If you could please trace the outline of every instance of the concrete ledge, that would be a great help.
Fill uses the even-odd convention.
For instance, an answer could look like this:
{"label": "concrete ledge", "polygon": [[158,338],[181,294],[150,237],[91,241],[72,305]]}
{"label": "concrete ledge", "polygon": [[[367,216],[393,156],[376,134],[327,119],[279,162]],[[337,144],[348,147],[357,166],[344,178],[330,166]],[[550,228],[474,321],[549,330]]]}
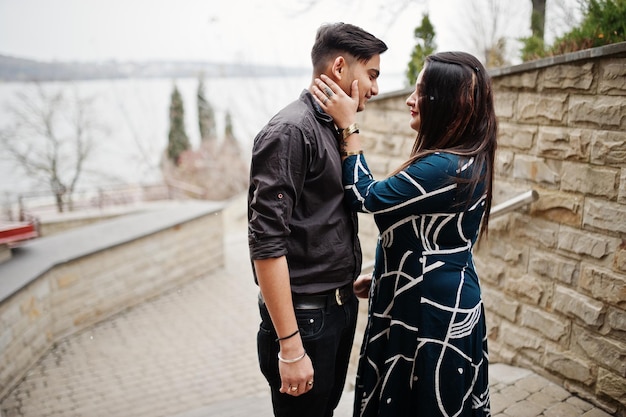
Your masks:
{"label": "concrete ledge", "polygon": [[197,202],[173,202],[157,209],[137,213],[101,222],[55,235],[34,240],[14,249],[10,260],[0,264],[0,303],[33,280],[58,265],[150,235],[157,232],[211,213],[219,212],[223,207],[223,203]]}
{"label": "concrete ledge", "polygon": [[[593,48],[556,56],[525,62],[518,65],[487,69],[489,74],[492,78],[502,77],[530,71],[564,64],[568,64],[579,61],[583,61],[605,57],[617,58],[626,56],[626,41],[614,44],[610,44],[602,47]],[[404,97],[409,95],[414,91],[414,86],[410,86],[399,90],[378,95],[372,98],[369,102],[383,101],[397,97]]]}
{"label": "concrete ledge", "polygon": [[10,390],[53,344],[64,337],[87,328],[115,314],[224,266],[222,203],[174,202],[163,207],[117,218],[30,242],[14,250],[13,257],[0,265],[0,399]]}
{"label": "concrete ledge", "polygon": [[488,71],[491,77],[498,77],[518,73],[522,73],[531,70],[540,69],[552,66],[605,57],[618,58],[626,55],[626,41],[614,44],[610,44],[605,46],[578,51],[566,54],[554,56],[526,62],[518,65],[491,69]]}

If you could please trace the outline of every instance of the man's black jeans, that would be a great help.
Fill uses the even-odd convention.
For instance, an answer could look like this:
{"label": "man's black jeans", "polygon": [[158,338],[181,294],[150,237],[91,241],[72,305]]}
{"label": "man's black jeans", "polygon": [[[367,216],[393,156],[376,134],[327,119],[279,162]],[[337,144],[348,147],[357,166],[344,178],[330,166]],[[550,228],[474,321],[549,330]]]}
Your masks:
{"label": "man's black jeans", "polygon": [[257,340],[258,354],[260,367],[271,388],[273,408],[275,417],[331,417],[339,402],[344,386],[355,332],[358,309],[358,299],[353,295],[342,305],[335,304],[318,309],[296,309],[296,316],[305,350],[311,359],[314,370],[314,386],[308,393],[296,397],[278,392],[281,384],[278,368],[279,343],[268,312],[264,304],[259,304],[261,319]]}

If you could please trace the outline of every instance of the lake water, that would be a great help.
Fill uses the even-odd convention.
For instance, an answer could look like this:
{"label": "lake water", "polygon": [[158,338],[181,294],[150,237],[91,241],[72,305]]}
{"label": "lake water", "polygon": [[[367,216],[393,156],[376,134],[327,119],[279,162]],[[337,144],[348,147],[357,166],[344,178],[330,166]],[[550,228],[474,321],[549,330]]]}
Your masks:
{"label": "lake water", "polygon": [[[161,155],[167,144],[170,97],[175,83],[184,99],[186,131],[193,146],[199,143],[196,101],[198,80],[194,78],[176,79],[136,79],[60,82],[44,82],[41,87],[48,92],[62,91],[67,96],[94,97],[95,120],[107,129],[108,135],[98,137],[96,147],[88,160],[78,188],[87,189],[120,184],[152,184],[161,180],[161,175],[158,167]],[[205,95],[215,111],[219,136],[223,134],[225,113],[230,112],[235,134],[247,159],[253,138],[266,122],[282,107],[299,96],[300,92],[309,85],[309,75],[296,77],[228,78],[205,79]],[[14,201],[18,194],[39,191],[48,192],[47,184],[35,181],[7,157],[7,149],[0,149],[0,202]],[[35,93],[34,85],[27,83],[0,83],[0,130],[15,123],[6,108],[15,105],[17,92]],[[379,80],[380,94],[403,88],[403,77],[399,75],[390,75]]]}

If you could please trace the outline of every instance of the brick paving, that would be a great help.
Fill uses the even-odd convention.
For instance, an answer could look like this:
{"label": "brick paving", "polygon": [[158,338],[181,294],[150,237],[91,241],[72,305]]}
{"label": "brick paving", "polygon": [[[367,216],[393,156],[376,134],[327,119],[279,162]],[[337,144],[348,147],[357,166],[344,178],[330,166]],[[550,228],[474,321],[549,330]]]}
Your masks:
{"label": "brick paving", "polygon": [[[0,404],[0,417],[109,417],[113,415],[128,417],[272,417],[268,388],[257,367],[255,340],[258,317],[256,305],[257,289],[252,283],[245,232],[245,213],[240,200],[237,205],[224,213],[226,232],[226,266],[222,272],[204,277],[134,308],[127,310],[81,333],[71,335],[56,344],[28,373],[23,380]],[[603,417],[610,416],[533,372],[501,364],[491,364],[490,370],[493,417],[568,417],[572,416]],[[349,372],[345,395],[335,414],[339,417],[351,417],[354,371],[353,364]],[[365,320],[363,314],[358,324],[361,331]],[[352,358],[356,364],[357,346]]]}

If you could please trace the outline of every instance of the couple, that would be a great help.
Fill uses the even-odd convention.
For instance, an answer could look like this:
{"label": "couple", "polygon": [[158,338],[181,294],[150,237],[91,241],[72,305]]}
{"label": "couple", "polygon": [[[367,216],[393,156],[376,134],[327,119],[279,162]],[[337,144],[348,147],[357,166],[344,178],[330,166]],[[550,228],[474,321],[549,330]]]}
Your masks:
{"label": "couple", "polygon": [[[259,303],[261,321],[257,339],[260,368],[271,388],[275,416],[331,417],[343,391],[357,317],[358,297],[369,298],[368,321],[359,362],[355,393],[354,416],[489,416],[487,337],[479,283],[472,259],[472,249],[480,234],[486,233],[490,206],[497,129],[490,80],[482,64],[467,53],[439,53],[429,57],[407,102],[410,112],[409,125],[418,133],[409,158],[385,179],[373,180],[360,144],[356,115],[378,91],[377,80],[380,73],[380,55],[388,49],[385,43],[357,26],[339,23],[320,26],[312,49],[313,79],[310,88],[271,119],[254,140],[248,201],[248,238],[255,280],[260,288]],[[360,275],[361,255],[357,232],[357,212],[373,214],[379,231],[373,275]]]}

